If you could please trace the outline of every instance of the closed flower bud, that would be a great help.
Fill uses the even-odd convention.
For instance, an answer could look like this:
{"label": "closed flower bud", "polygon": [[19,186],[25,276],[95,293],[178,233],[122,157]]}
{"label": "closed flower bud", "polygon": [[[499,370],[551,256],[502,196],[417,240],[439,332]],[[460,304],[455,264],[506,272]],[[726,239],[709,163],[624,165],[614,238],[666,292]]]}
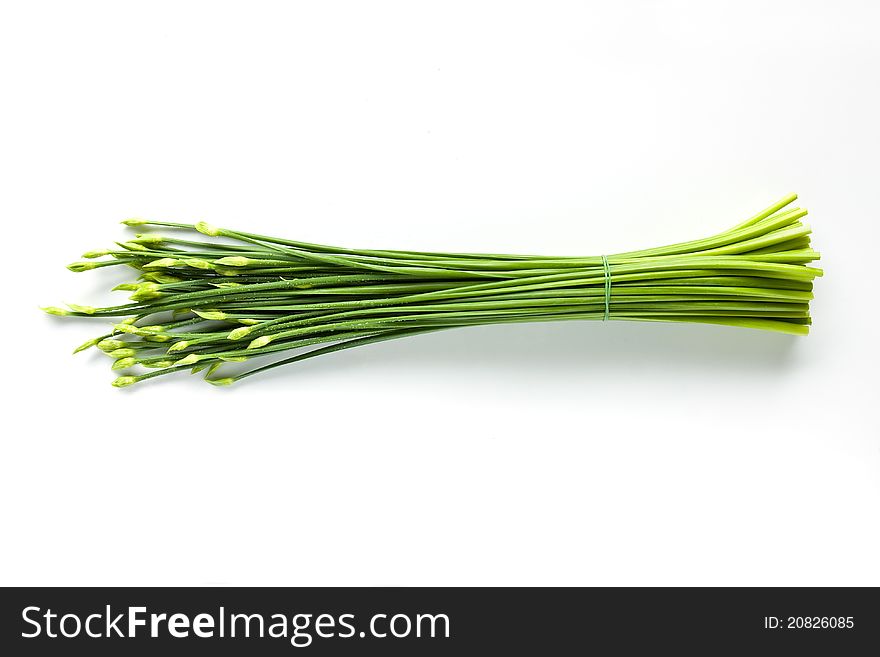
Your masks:
{"label": "closed flower bud", "polygon": [[87,341],[82,344],[76,348],[73,352],[74,354],[78,353],[98,344],[101,340],[100,336],[99,338],[95,338]]}
{"label": "closed flower bud", "polygon": [[212,263],[206,260],[198,258],[185,258],[181,261],[189,267],[206,270],[211,270],[215,268]]}
{"label": "closed flower bud", "polygon": [[107,338],[102,340],[97,343],[97,347],[102,351],[108,353],[121,348],[125,347],[127,343],[123,341],[110,338]]}
{"label": "closed flower bud", "polygon": [[195,229],[199,232],[209,236],[217,236],[221,235],[221,229],[218,228],[204,221],[201,221],[195,224]]}
{"label": "closed flower bud", "polygon": [[131,241],[126,242],[118,243],[121,247],[127,250],[132,251],[146,251],[150,249],[138,243]]}
{"label": "closed flower bud", "polygon": [[242,256],[228,256],[213,261],[218,265],[240,267],[246,266],[254,261],[252,259]]}
{"label": "closed flower bud", "polygon": [[193,312],[204,319],[211,320],[223,320],[229,316],[224,312],[216,310],[195,310],[194,308]]}
{"label": "closed flower bud", "polygon": [[249,343],[247,349],[257,349],[267,345],[272,341],[272,336],[260,336]]}
{"label": "closed flower bud", "polygon": [[111,367],[112,370],[117,370],[126,369],[135,365],[138,361],[133,357],[124,357],[126,358],[121,358],[115,361]]}
{"label": "closed flower bud", "polygon": [[143,266],[146,268],[162,268],[173,267],[181,264],[181,261],[174,258],[162,258],[147,263]]}
{"label": "closed flower bud", "polygon": [[235,381],[235,379],[231,377],[215,379],[206,379],[207,382],[215,386],[227,386],[233,384]]}
{"label": "closed flower bud", "polygon": [[244,338],[253,331],[253,328],[245,326],[234,329],[227,334],[227,339],[232,340],[240,340]]}
{"label": "closed flower bud", "polygon": [[77,273],[97,268],[99,264],[92,262],[88,262],[83,261],[79,262],[75,262],[66,266],[69,270]]}
{"label": "closed flower bud", "polygon": [[93,306],[73,304],[69,303],[68,305],[72,310],[76,312],[90,315],[95,313],[97,309]]}
{"label": "closed flower bud", "polygon": [[157,234],[151,234],[148,233],[144,234],[137,234],[135,239],[130,241],[142,244],[157,244],[161,243],[165,241],[165,237],[161,235]]}

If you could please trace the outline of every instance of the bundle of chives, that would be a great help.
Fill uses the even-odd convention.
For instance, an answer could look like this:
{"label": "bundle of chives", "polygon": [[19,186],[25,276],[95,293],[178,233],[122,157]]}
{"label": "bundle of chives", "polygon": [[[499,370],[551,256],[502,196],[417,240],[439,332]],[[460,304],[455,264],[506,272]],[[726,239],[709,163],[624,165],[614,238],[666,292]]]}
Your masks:
{"label": "bundle of chives", "polygon": [[[226,385],[272,368],[343,349],[448,328],[497,323],[573,320],[616,320],[711,323],[803,335],[808,333],[812,280],[823,271],[806,265],[820,257],[809,245],[810,228],[800,222],[807,210],[789,207],[797,197],[792,194],[727,231],[706,239],[605,256],[561,257],[352,249],[300,242],[214,227],[206,223],[188,224],[132,219],[122,222],[130,226],[150,225],[173,229],[172,236],[141,234],[113,249],[88,252],[68,268],[75,272],[124,264],[141,272],[137,280],[113,288],[132,292],[130,304],[99,308],[70,304],[69,309],[43,308],[52,315],[124,317],[112,330],[81,345],[74,353],[94,346],[114,357],[113,370],[142,367],[148,370],[118,377],[112,384],[121,387],[177,371],[206,372],[206,380],[215,385]],[[210,378],[221,365],[275,355],[311,345],[324,345],[223,378]],[[182,239],[177,231],[197,232],[194,239]]]}

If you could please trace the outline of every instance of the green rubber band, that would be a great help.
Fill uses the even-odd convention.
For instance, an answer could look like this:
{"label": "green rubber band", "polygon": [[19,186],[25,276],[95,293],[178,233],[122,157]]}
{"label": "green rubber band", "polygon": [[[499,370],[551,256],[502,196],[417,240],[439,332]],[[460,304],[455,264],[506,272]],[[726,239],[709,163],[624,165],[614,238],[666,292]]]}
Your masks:
{"label": "green rubber band", "polygon": [[610,316],[611,281],[611,273],[609,264],[606,255],[601,255],[605,279],[604,282],[604,314],[603,321],[607,321]]}

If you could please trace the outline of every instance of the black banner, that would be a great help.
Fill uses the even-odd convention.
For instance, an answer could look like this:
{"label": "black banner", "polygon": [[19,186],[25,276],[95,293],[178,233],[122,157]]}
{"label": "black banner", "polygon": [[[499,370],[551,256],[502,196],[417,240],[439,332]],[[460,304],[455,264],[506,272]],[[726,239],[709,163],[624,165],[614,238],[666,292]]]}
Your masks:
{"label": "black banner", "polygon": [[876,589],[810,588],[676,588],[670,589],[488,588],[13,588],[0,591],[0,653],[7,655],[116,655],[309,655],[404,655],[501,654],[551,654],[555,651],[601,651],[628,654],[647,648],[670,654],[712,654],[718,651],[742,650],[754,654],[861,654],[880,645],[880,598]]}

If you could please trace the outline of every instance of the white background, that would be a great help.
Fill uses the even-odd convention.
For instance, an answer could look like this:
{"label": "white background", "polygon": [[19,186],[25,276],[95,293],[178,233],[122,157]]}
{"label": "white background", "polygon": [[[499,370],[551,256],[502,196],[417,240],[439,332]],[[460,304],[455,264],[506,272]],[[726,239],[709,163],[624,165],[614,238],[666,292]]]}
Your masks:
{"label": "white background", "polygon": [[[880,87],[876,2],[739,2],[452,3],[5,2],[0,10],[0,199],[4,317],[2,454],[0,458],[0,584],[379,585],[880,584],[880,436],[877,411],[877,205]],[[98,352],[70,356],[71,347],[104,330],[105,321],[60,320],[40,314],[37,305],[104,301],[114,273],[69,274],[63,265],[126,235],[118,220],[132,216],[218,224],[306,240],[376,248],[592,254],[647,247],[720,232],[794,190],[809,209],[826,276],[817,281],[813,333],[806,339],[724,327],[578,322],[465,329],[382,344],[308,361],[224,390],[181,375],[124,390],[113,389],[109,361]]]}

